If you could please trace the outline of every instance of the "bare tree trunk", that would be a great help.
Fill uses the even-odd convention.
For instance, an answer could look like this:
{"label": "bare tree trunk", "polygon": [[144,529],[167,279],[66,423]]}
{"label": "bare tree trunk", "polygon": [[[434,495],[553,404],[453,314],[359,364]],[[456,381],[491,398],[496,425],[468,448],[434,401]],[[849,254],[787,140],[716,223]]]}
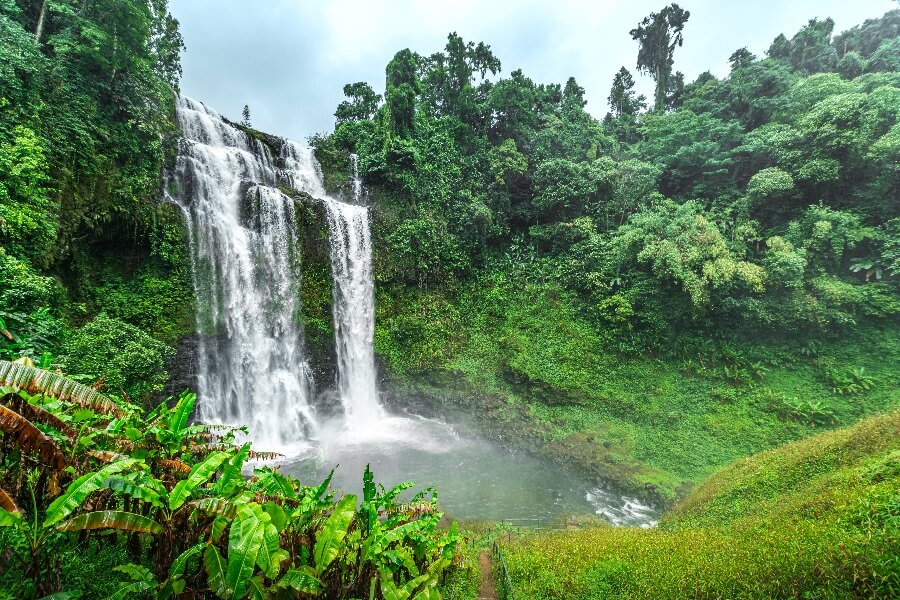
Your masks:
{"label": "bare tree trunk", "polygon": [[657,65],[656,72],[655,108],[656,111],[662,111],[664,107],[664,98],[665,94],[664,89],[664,83],[661,76],[661,70]]}
{"label": "bare tree trunk", "polygon": [[46,18],[48,0],[43,0],[35,32],[35,45],[40,45],[40,40],[42,36]]}

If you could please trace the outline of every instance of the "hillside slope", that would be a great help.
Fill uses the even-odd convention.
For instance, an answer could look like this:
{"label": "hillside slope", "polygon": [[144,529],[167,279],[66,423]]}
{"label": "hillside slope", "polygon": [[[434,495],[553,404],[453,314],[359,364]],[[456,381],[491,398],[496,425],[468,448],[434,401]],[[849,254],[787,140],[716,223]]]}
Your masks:
{"label": "hillside slope", "polygon": [[503,544],[517,598],[749,598],[772,597],[834,598],[864,597],[895,598],[900,590],[900,411],[867,419],[853,427],[829,432],[736,462],[708,478],[655,529],[601,528],[533,535]]}

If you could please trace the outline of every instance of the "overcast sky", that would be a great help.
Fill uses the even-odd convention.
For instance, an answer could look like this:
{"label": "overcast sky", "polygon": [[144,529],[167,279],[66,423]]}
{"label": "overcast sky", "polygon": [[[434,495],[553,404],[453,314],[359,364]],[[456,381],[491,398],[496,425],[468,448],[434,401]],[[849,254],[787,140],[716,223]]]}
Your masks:
{"label": "overcast sky", "polygon": [[[536,83],[563,83],[572,75],[587,91],[588,109],[600,119],[607,112],[606,99],[614,73],[623,65],[635,72],[637,46],[628,33],[644,16],[665,6],[665,0],[449,0],[441,1],[407,0],[170,0],[171,11],[179,20],[187,48],[183,56],[182,93],[205,102],[226,116],[239,119],[244,103],[250,106],[254,127],[303,141],[311,133],[331,131],[335,107],[343,98],[343,84],[365,80],[380,94],[384,87],[384,67],[396,51],[407,47],[424,55],[443,49],[448,32],[457,31],[466,41],[487,42],[502,63],[502,77],[519,68]],[[728,56],[743,45],[761,56],[779,32],[791,36],[812,17],[834,18],[836,33],[898,6],[895,0],[683,0],[679,4],[692,13],[684,31],[684,45],[675,52],[675,68],[684,72],[688,82],[707,69],[717,76],[728,75]],[[640,91],[652,97],[652,82],[649,77],[637,76]]]}

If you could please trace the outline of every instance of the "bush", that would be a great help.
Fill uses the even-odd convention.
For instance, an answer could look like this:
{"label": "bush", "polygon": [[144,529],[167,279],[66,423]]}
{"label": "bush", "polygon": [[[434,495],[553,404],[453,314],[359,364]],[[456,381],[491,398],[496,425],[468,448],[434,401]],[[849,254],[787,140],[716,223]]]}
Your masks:
{"label": "bush", "polygon": [[151,337],[138,328],[101,313],[69,338],[64,344],[64,361],[68,372],[101,377],[105,389],[113,391],[123,391],[135,400],[147,399],[151,393],[161,389],[166,380],[165,361],[174,353],[173,349]]}

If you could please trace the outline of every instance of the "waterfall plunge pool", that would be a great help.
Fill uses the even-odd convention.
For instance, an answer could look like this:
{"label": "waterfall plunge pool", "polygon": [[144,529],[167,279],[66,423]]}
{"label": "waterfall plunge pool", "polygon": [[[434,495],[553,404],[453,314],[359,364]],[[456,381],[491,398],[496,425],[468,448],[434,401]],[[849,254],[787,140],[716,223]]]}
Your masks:
{"label": "waterfall plunge pool", "polygon": [[377,482],[388,488],[405,481],[415,482],[417,487],[407,492],[405,499],[428,486],[437,489],[441,509],[452,519],[479,521],[505,521],[524,526],[545,527],[552,526],[568,516],[598,515],[617,525],[651,526],[657,520],[657,512],[636,499],[623,496],[602,487],[554,463],[520,453],[515,453],[479,438],[461,436],[454,427],[437,420],[410,415],[387,417],[364,430],[348,431],[340,420],[323,423],[314,446],[298,456],[280,461],[282,472],[298,478],[306,485],[317,485],[336,467],[332,484],[333,489],[361,495],[363,470],[368,463]]}

